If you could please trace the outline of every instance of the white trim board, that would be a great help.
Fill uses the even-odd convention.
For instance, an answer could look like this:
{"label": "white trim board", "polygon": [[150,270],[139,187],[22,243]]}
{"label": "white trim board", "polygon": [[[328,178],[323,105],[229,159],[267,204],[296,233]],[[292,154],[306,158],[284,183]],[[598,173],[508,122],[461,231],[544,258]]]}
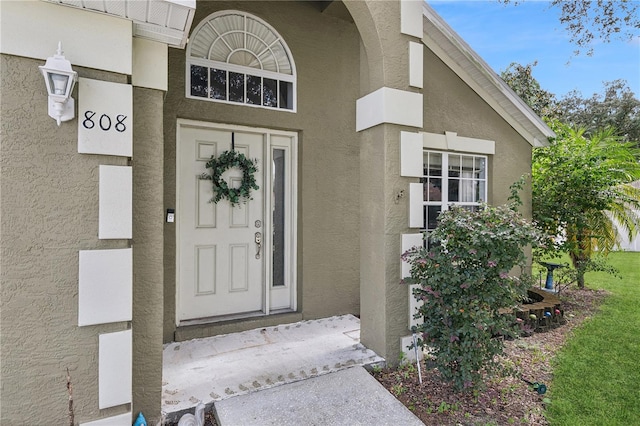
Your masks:
{"label": "white trim board", "polygon": [[409,73],[409,84],[414,87],[422,89],[424,85],[424,78],[423,71],[424,61],[423,63],[424,49],[425,47],[423,43],[409,42],[409,62],[410,66]]}
{"label": "white trim board", "polygon": [[426,149],[435,149],[449,151],[473,153],[491,155],[495,154],[495,141],[481,139],[475,138],[458,136],[456,132],[450,132],[448,131],[443,134],[428,133],[424,132],[422,133],[423,141],[423,147]]}
{"label": "white trim board", "polygon": [[93,421],[82,423],[80,423],[80,426],[130,426],[132,423],[132,412],[122,414]]}
{"label": "white trim board", "polygon": [[83,326],[132,320],[132,248],[125,249],[95,250],[80,250],[79,255],[79,284],[78,307],[78,326]]}
{"label": "white trim board", "polygon": [[474,154],[478,154],[491,155],[495,154],[495,141],[468,137],[458,136],[456,132],[445,132],[445,134],[441,134],[422,132],[415,133],[402,131],[400,138],[401,168],[400,176],[409,177],[423,177],[423,149],[433,149],[451,152],[462,152]]}
{"label": "white trim board", "polygon": [[99,165],[99,228],[98,239],[132,239],[132,168],[129,166],[121,166]]}
{"label": "white trim board", "polygon": [[400,136],[401,168],[400,175],[408,177],[423,177],[423,137],[421,133],[406,132],[402,131]]}
{"label": "white trim board", "polygon": [[356,101],[356,131],[361,131],[384,123],[404,125],[414,127],[422,128],[423,124],[423,94],[405,91],[387,87],[383,87],[361,98]]}
{"label": "white trim board", "polygon": [[99,335],[99,387],[99,408],[101,409],[130,403],[132,400],[132,330],[128,329],[123,331]]}
{"label": "white trim board", "polygon": [[129,75],[132,71],[132,26],[130,21],[107,15],[87,12],[83,10],[42,1],[0,1],[0,53],[45,60],[54,55],[59,41],[61,42],[64,55],[74,66],[82,66]]}
{"label": "white trim board", "polygon": [[421,39],[423,36],[423,26],[421,8],[423,1],[419,0],[400,0],[401,24],[401,33]]}

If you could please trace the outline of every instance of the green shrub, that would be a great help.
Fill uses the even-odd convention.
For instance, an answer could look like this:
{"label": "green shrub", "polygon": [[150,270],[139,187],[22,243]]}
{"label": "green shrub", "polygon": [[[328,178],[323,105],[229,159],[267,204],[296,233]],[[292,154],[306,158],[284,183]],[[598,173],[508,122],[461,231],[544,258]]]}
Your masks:
{"label": "green shrub", "polygon": [[[517,332],[514,316],[502,313],[515,307],[523,298],[531,282],[524,273],[527,264],[523,248],[539,241],[539,235],[535,228],[516,211],[517,204],[497,207],[483,206],[476,212],[454,207],[440,215],[439,224],[430,237],[430,248],[415,248],[403,254],[403,259],[411,264],[411,277],[404,279],[405,283],[420,284],[413,292],[417,300],[423,302],[415,318],[424,318],[424,322],[415,329],[421,336],[417,345],[430,347],[435,358],[435,364],[445,380],[452,382],[457,390],[471,389],[482,387],[482,374],[494,372],[497,366],[495,356],[503,352],[503,340],[495,336],[515,336]],[[519,277],[512,275],[516,271]]]}

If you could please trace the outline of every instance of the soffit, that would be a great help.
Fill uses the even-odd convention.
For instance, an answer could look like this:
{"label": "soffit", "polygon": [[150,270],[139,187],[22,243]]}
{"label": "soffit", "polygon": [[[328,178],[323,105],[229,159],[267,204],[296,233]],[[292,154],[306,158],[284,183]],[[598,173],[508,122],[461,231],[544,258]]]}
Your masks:
{"label": "soffit", "polygon": [[352,23],[354,22],[351,15],[342,1],[326,0],[319,0],[314,2],[320,11],[324,14],[330,16]]}
{"label": "soffit", "polygon": [[133,24],[133,36],[147,39],[167,44],[174,47],[184,48],[196,8],[196,0],[110,0],[106,1],[100,0],[45,0],[49,2],[63,5],[131,20]]}
{"label": "soffit", "polygon": [[556,135],[529,107],[453,29],[429,6],[423,3],[424,29],[423,43],[428,47],[517,131],[533,146],[542,146],[548,144],[547,139]]}

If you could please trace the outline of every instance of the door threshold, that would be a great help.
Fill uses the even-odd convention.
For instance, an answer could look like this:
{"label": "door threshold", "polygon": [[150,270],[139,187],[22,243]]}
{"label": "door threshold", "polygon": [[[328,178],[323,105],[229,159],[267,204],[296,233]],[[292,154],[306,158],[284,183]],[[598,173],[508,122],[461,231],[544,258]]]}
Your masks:
{"label": "door threshold", "polygon": [[275,315],[294,312],[294,310],[286,308],[288,309],[284,309],[272,310],[269,315],[266,314],[262,311],[256,311],[233,314],[209,317],[180,321],[177,327],[185,327],[204,324],[211,324],[220,322],[241,320],[246,319],[260,317],[266,317],[270,315]]}
{"label": "door threshold", "polygon": [[257,317],[266,316],[265,312],[259,311],[254,311],[252,312],[247,312],[235,314],[222,315],[218,316],[199,318],[187,320],[180,321],[177,327],[187,327],[196,325],[218,323],[218,322],[231,321],[243,319],[248,318],[253,318]]}
{"label": "door threshold", "polygon": [[181,321],[174,334],[174,341],[182,341],[244,331],[262,327],[275,326],[280,324],[301,321],[302,319],[302,313],[294,311],[290,309],[272,310],[268,316],[262,311],[195,319],[186,321]]}

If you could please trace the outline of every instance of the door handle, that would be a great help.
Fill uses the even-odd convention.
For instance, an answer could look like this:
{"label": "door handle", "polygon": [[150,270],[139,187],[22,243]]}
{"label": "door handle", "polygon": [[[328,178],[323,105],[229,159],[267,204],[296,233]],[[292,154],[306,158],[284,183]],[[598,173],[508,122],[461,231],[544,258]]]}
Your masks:
{"label": "door handle", "polygon": [[257,252],[255,256],[256,259],[260,259],[260,255],[262,244],[262,235],[260,232],[256,232],[255,235],[254,241],[255,241],[257,248]]}

